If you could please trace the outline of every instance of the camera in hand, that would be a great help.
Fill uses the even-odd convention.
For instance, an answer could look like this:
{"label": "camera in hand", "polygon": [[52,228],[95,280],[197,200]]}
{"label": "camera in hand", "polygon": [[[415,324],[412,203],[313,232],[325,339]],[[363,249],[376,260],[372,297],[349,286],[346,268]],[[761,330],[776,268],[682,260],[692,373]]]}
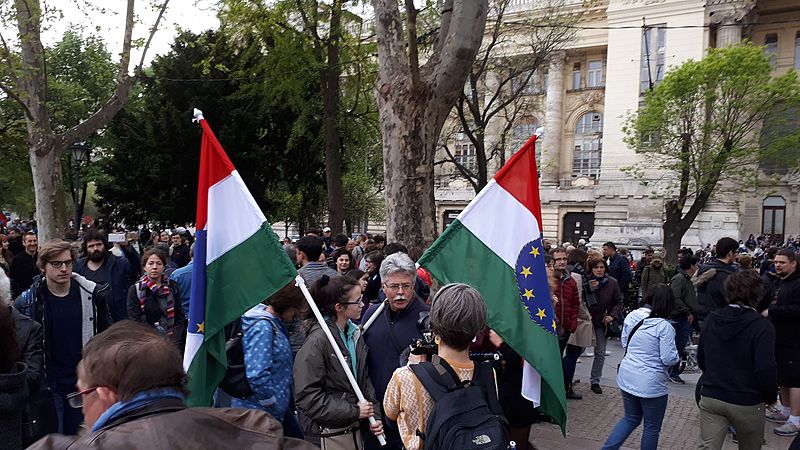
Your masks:
{"label": "camera in hand", "polygon": [[[409,354],[420,355],[425,356],[428,361],[430,357],[438,352],[438,346],[435,341],[435,337],[430,325],[430,315],[428,311],[419,312],[419,317],[416,324],[418,330],[422,337],[413,340],[410,346],[409,350],[404,351],[401,355],[401,365],[405,365],[408,361]],[[470,359],[477,361],[499,361],[501,357],[499,352],[470,352]]]}

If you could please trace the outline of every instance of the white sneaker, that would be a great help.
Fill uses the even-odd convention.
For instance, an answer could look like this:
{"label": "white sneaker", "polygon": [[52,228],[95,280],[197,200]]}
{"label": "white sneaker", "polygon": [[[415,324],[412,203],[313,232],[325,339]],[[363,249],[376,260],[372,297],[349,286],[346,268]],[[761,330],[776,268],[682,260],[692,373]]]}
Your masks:
{"label": "white sneaker", "polygon": [[594,353],[592,352],[587,352],[582,355],[582,356],[589,357],[594,357]]}
{"label": "white sneaker", "polygon": [[605,356],[610,356],[611,354],[611,352],[607,350],[605,352]]}

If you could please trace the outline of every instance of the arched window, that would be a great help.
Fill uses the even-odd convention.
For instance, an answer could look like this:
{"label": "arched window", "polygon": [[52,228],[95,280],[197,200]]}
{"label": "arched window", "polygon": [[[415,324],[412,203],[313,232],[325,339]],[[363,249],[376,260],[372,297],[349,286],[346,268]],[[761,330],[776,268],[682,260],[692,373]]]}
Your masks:
{"label": "arched window", "polygon": [[[526,119],[513,127],[509,144],[509,149],[511,154],[516,153],[535,132],[540,126],[538,122],[534,119]],[[535,154],[537,166],[539,165],[541,154],[541,142],[544,136],[540,136],[536,143]]]}
{"label": "arched window", "polygon": [[597,177],[600,171],[602,147],[602,114],[598,112],[588,112],[581,117],[576,126],[572,173],[574,177]]}

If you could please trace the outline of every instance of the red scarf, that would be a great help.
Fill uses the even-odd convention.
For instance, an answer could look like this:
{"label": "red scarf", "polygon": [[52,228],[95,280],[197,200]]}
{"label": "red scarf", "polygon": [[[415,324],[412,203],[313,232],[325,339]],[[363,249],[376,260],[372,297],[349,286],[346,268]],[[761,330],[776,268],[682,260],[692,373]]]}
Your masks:
{"label": "red scarf", "polygon": [[167,301],[165,315],[167,319],[167,323],[164,328],[167,335],[171,335],[174,330],[175,315],[174,304],[174,299],[170,291],[168,279],[166,275],[162,275],[160,286],[157,284],[146,275],[139,281],[140,292],[141,291],[142,295],[139,299],[141,311],[144,313],[145,308],[146,293],[149,289],[156,297],[166,297]]}

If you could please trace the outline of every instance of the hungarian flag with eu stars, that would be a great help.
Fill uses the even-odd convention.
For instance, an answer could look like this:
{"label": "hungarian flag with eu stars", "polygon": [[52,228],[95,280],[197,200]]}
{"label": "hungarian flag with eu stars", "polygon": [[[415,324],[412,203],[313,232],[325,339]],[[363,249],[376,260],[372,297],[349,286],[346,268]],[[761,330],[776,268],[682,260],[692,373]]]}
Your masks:
{"label": "hungarian flag with eu stars", "polygon": [[199,175],[194,256],[187,339],[184,358],[184,368],[188,374],[189,406],[211,406],[213,394],[225,374],[227,366],[224,328],[252,307],[269,297],[295,278],[296,270],[251,194],[202,115],[197,110],[195,114],[203,129]]}
{"label": "hungarian flag with eu stars", "polygon": [[566,425],[566,402],[560,353],[557,339],[555,318],[545,266],[541,227],[541,210],[534,147],[536,136],[532,136],[496,175],[423,255],[417,262],[442,283],[463,282],[475,287],[484,297],[488,312],[488,325],[497,332],[508,345],[524,358],[522,394],[560,425],[563,433]]}

